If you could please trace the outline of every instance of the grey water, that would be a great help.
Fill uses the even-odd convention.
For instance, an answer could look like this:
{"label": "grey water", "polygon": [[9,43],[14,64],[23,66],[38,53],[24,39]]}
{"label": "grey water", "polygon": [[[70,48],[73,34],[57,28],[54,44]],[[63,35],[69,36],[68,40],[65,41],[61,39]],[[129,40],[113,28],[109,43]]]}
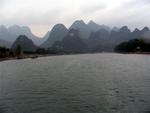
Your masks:
{"label": "grey water", "polygon": [[15,60],[7,61],[0,62],[0,113],[150,113],[150,56],[146,55],[133,55],[111,54],[107,54],[89,54],[81,55],[53,56],[34,59]]}

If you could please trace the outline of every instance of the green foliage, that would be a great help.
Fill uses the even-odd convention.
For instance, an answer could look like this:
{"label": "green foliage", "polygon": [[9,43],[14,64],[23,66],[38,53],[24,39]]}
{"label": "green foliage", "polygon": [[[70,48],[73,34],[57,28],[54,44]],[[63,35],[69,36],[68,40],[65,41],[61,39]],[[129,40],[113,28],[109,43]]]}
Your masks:
{"label": "green foliage", "polygon": [[117,46],[116,45],[115,51],[118,52],[124,53],[133,52],[150,52],[150,44],[149,43],[145,43],[144,39],[140,38],[138,39],[136,39],[130,40],[126,42],[124,42],[120,44]]}
{"label": "green foliage", "polygon": [[22,51],[22,47],[19,45],[17,45],[15,49],[15,54],[17,57],[21,57],[21,56],[23,52]]}
{"label": "green foliage", "polygon": [[1,47],[0,45],[0,58],[4,58],[9,56],[9,54],[10,50],[8,48],[4,47]]}

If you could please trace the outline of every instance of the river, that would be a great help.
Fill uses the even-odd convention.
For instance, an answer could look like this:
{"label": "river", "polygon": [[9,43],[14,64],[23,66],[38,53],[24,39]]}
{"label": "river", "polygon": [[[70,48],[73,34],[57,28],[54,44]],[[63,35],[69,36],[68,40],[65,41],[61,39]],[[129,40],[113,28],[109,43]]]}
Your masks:
{"label": "river", "polygon": [[95,54],[73,55],[55,56],[45,57],[34,59],[13,60],[0,62],[0,113],[150,113],[150,56],[146,55],[126,54]]}

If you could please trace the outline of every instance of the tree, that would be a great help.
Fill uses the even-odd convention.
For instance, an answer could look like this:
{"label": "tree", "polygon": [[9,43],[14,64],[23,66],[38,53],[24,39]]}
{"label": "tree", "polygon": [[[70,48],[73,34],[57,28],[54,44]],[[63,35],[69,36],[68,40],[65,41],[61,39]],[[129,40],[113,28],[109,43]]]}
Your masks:
{"label": "tree", "polygon": [[8,48],[2,47],[0,45],[0,58],[4,58],[9,56],[9,54],[10,50]]}
{"label": "tree", "polygon": [[124,53],[133,52],[150,52],[150,43],[149,42],[145,42],[147,41],[141,38],[138,39],[136,39],[130,40],[126,42],[124,42],[116,46],[115,51],[118,52]]}
{"label": "tree", "polygon": [[22,53],[23,53],[22,48],[20,45],[17,45],[15,49],[15,54],[19,59],[21,57]]}

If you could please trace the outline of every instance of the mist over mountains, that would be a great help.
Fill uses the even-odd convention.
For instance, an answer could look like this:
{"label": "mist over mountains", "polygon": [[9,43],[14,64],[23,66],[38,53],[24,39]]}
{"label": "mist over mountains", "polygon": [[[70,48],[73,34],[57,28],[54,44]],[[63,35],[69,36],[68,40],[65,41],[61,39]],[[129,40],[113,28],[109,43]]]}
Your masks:
{"label": "mist over mountains", "polygon": [[36,36],[32,33],[29,27],[25,26],[21,27],[22,26],[15,25],[8,27],[8,28],[2,25],[0,27],[0,39],[6,41],[10,43],[13,43],[19,35],[25,35],[31,39],[32,41],[33,39],[33,42],[37,45],[39,45],[43,42],[44,38],[43,39]]}
{"label": "mist over mountains", "polygon": [[23,51],[32,52],[36,51],[37,46],[36,48],[36,46],[31,39],[27,39],[29,38],[24,35],[20,35],[15,41],[12,46],[12,48],[11,46],[12,50],[15,50],[16,49],[18,45],[20,45]]}
{"label": "mist over mountains", "polygon": [[[7,28],[4,26],[0,26],[0,45],[10,47],[10,45],[14,45],[13,43],[17,44],[28,45],[28,47],[38,46],[38,47],[47,49],[51,48],[55,49],[59,49],[71,52],[113,52],[114,48],[119,44],[125,41],[133,40],[134,39],[138,38],[142,38],[145,40],[149,41],[150,31],[148,27],[146,27],[141,30],[137,29],[136,27],[134,31],[132,31],[126,26],[124,26],[120,28],[115,27],[111,29],[109,26],[103,25],[99,25],[92,21],[86,24],[83,20],[77,20],[68,28],[64,27],[66,26],[62,24],[56,24],[52,29],[52,30],[47,32],[43,38],[40,38],[34,35],[28,27],[21,27],[17,25],[12,26]],[[19,35],[26,35],[21,37],[24,38],[26,39],[21,39],[21,43],[18,43],[20,39]],[[33,41],[32,43],[30,42]]]}
{"label": "mist over mountains", "polygon": [[56,41],[60,41],[67,35],[68,31],[68,29],[62,24],[59,24],[55,25],[51,31],[51,33],[49,33],[49,35],[47,39],[48,40],[45,40],[41,46],[41,47],[46,48],[48,48],[52,46]]}

